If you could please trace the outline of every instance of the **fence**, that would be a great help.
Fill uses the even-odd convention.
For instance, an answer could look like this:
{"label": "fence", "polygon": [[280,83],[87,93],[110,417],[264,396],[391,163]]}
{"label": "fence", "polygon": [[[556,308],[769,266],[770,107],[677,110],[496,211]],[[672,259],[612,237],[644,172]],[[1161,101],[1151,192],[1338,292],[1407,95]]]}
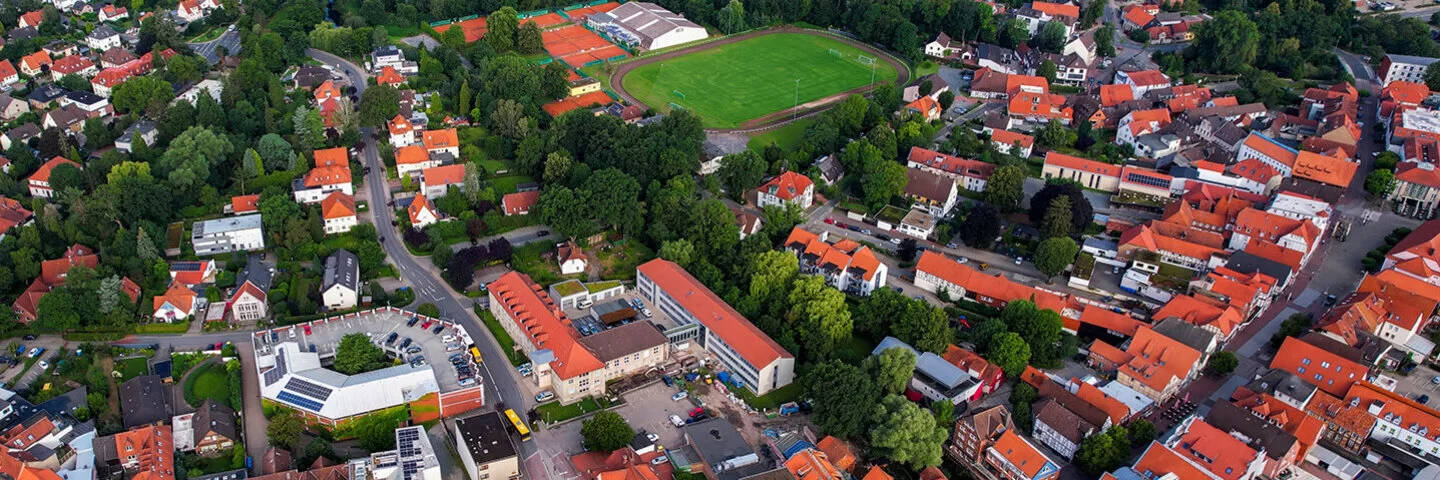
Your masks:
{"label": "fence", "polygon": [[434,22],[429,23],[429,26],[432,28],[449,24],[454,23],[462,22],[478,18],[481,16],[478,14],[474,14],[468,16],[455,18],[453,19]]}

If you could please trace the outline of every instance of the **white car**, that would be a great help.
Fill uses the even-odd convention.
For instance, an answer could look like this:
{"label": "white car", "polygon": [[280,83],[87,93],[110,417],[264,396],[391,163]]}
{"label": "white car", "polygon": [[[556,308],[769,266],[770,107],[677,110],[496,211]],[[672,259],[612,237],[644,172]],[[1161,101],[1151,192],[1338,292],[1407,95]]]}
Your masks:
{"label": "white car", "polygon": [[47,362],[42,360],[38,362],[38,366],[43,370],[48,368],[49,366]]}
{"label": "white car", "polygon": [[650,433],[646,433],[646,439],[653,443],[658,442],[659,438],[660,437],[656,434]]}
{"label": "white car", "polygon": [[686,424],[683,419],[677,415],[672,414],[669,417],[670,422],[677,427],[682,427]]}
{"label": "white car", "polygon": [[679,401],[688,398],[688,392],[678,392],[672,396],[672,401]]}
{"label": "white car", "polygon": [[669,462],[668,457],[663,455],[651,460],[651,464],[655,465],[659,465],[664,464]]}
{"label": "white car", "polygon": [[545,391],[536,395],[535,400],[539,403],[546,402],[554,398],[553,392],[549,391]]}
{"label": "white car", "polygon": [[968,262],[968,258],[964,257],[959,257],[956,259],[957,263],[964,264]]}

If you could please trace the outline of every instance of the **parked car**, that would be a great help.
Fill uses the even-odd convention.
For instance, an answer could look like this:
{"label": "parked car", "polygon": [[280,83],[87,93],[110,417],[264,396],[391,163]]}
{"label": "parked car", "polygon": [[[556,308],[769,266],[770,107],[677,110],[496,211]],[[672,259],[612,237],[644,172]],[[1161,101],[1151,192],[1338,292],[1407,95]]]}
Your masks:
{"label": "parked car", "polygon": [[408,337],[406,337],[399,347],[402,349],[404,349],[408,347],[412,344],[412,339]]}
{"label": "parked car", "polygon": [[419,321],[418,317],[411,317],[411,318],[407,323],[407,327],[414,327]]}
{"label": "parked car", "polygon": [[887,240],[891,243],[897,245],[903,244],[903,240],[899,238],[888,238]]}
{"label": "parked car", "polygon": [[661,465],[669,462],[668,456],[663,455],[651,460],[651,464],[656,465]]}
{"label": "parked car", "polygon": [[424,350],[417,346],[413,346],[406,349],[406,353],[411,354],[417,354]]}
{"label": "parked car", "polygon": [[442,324],[438,324],[431,330],[432,334],[436,334],[436,335],[440,334],[443,330],[444,329],[444,325]]}
{"label": "parked car", "polygon": [[398,337],[398,333],[392,332],[387,336],[385,343],[388,346],[393,345]]}
{"label": "parked car", "polygon": [[683,391],[676,393],[671,397],[672,401],[677,401],[682,400],[688,397],[688,393]]}
{"label": "parked car", "polygon": [[1429,395],[1427,394],[1423,394],[1416,398],[1416,401],[1422,404],[1427,404],[1430,399]]}
{"label": "parked car", "polygon": [[540,393],[536,395],[535,400],[542,403],[552,400],[554,396],[553,392],[547,390]]}
{"label": "parked car", "polygon": [[27,341],[31,340],[35,340],[37,338],[36,335],[30,334],[31,335],[26,335],[22,338]]}
{"label": "parked car", "polygon": [[306,324],[303,328],[304,328],[304,333],[307,337],[308,336],[312,335],[312,330],[310,325]]}
{"label": "parked car", "polygon": [[683,427],[686,423],[682,418],[677,415],[672,414],[669,417],[670,422],[677,427]]}
{"label": "parked car", "polygon": [[47,362],[43,360],[42,360],[38,362],[38,365],[42,370],[50,368]]}
{"label": "parked car", "polygon": [[825,218],[824,221],[824,223],[832,225],[836,223],[835,222],[832,218]]}

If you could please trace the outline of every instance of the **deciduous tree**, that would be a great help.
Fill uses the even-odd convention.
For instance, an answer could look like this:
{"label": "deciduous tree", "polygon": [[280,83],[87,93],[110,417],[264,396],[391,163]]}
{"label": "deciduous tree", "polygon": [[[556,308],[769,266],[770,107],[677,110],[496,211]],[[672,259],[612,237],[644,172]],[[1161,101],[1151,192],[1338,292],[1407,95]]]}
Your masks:
{"label": "deciduous tree", "polygon": [[602,410],[582,423],[581,432],[584,445],[588,450],[603,452],[608,452],[624,448],[635,437],[635,432],[625,419],[618,414],[607,410]]}
{"label": "deciduous tree", "polygon": [[842,438],[855,438],[862,434],[872,415],[879,396],[879,390],[871,376],[858,367],[835,360],[818,364],[808,371],[801,381],[809,398],[813,399],[812,421],[824,433]]}
{"label": "deciduous tree", "polygon": [[1038,248],[1034,262],[1037,268],[1043,273],[1052,278],[1065,270],[1074,260],[1080,249],[1070,237],[1055,237],[1043,241]]}
{"label": "deciduous tree", "polygon": [[899,394],[903,393],[913,374],[916,363],[916,356],[911,350],[901,347],[893,347],[883,351],[878,355],[872,355],[864,360],[863,367],[875,380],[883,394]]}
{"label": "deciduous tree", "polygon": [[878,405],[872,418],[874,425],[870,432],[870,448],[880,456],[906,465],[916,470],[939,465],[942,459],[942,445],[946,438],[946,430],[937,425],[931,412],[899,395],[888,395]]}
{"label": "deciduous tree", "polygon": [[1007,165],[997,168],[986,183],[984,195],[986,201],[1001,211],[1012,211],[1017,208],[1024,196],[1023,185],[1026,175],[1023,167]]}

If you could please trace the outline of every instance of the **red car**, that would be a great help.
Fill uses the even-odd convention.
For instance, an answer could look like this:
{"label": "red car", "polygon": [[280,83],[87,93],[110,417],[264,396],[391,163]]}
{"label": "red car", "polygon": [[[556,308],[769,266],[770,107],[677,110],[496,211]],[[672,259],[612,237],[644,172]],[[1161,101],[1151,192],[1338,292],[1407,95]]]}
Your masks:
{"label": "red car", "polygon": [[305,325],[304,326],[304,334],[308,336],[312,334],[311,328],[309,324]]}
{"label": "red car", "polygon": [[703,407],[697,407],[689,413],[689,416],[692,417],[692,418],[704,413],[705,411]]}
{"label": "red car", "polygon": [[824,221],[824,223],[833,225],[835,223],[834,219],[830,218],[826,218]]}
{"label": "red car", "polygon": [[432,321],[426,320],[426,321],[422,323],[421,329],[424,330],[429,328],[432,323]]}

